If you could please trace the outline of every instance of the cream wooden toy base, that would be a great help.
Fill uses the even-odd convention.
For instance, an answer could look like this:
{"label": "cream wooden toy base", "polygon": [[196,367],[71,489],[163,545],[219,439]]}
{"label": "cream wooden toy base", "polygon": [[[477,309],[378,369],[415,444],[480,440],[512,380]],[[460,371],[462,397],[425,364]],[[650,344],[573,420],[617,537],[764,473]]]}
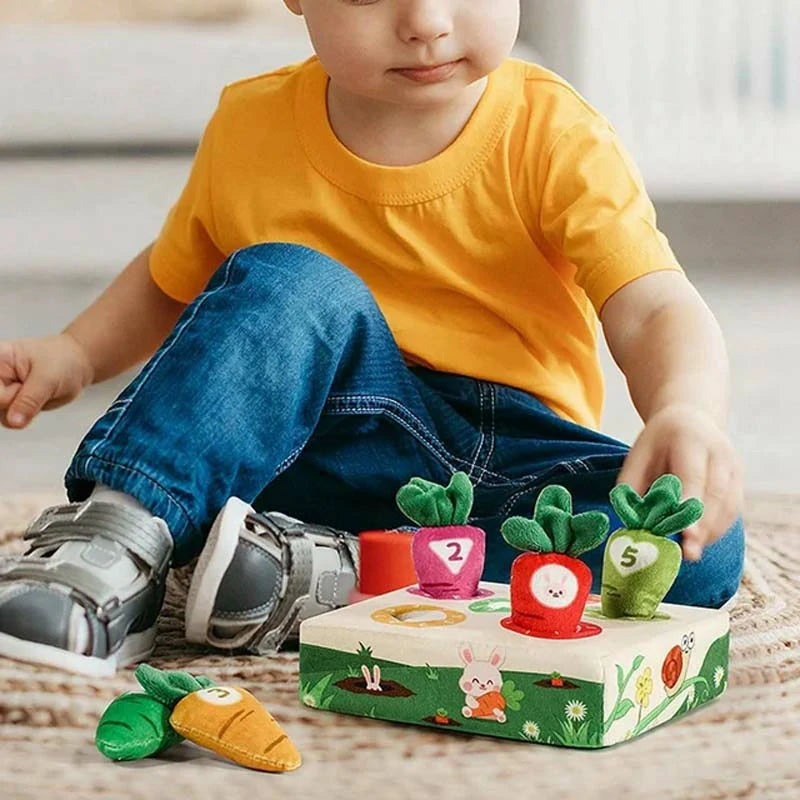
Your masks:
{"label": "cream wooden toy base", "polygon": [[469,733],[566,746],[598,748],[629,740],[718,697],[726,689],[728,670],[729,618],[726,611],[662,604],[654,620],[603,619],[598,598],[591,596],[582,620],[602,627],[600,635],[569,640],[538,639],[513,632],[500,624],[510,613],[508,585],[480,583],[492,595],[476,600],[432,600],[402,589],[303,621],[300,631],[300,697],[306,706]]}

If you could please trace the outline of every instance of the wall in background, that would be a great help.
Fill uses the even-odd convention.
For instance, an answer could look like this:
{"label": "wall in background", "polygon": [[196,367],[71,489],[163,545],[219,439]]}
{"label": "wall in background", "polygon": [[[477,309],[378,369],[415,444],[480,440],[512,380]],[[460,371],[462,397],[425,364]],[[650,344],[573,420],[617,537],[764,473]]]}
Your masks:
{"label": "wall in background", "polygon": [[531,0],[525,23],[528,38],[542,53],[544,63],[564,75],[612,121],[641,165],[646,178],[660,196],[695,197],[800,197],[800,10],[800,2],[790,0]]}
{"label": "wall in background", "polygon": [[31,23],[115,21],[172,20],[222,20],[239,19],[246,16],[269,16],[288,13],[281,2],[274,0],[94,0],[3,0],[0,10],[0,22]]}

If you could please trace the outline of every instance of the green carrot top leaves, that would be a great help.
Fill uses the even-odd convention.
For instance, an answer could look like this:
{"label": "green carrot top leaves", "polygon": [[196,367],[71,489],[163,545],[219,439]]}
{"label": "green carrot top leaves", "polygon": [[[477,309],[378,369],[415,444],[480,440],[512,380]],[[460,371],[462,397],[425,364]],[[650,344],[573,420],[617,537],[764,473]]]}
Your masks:
{"label": "green carrot top leaves", "polygon": [[473,488],[468,476],[462,472],[456,472],[452,477],[447,487],[417,477],[413,478],[397,492],[396,502],[403,514],[421,527],[433,527],[465,524],[469,517],[473,501]]}
{"label": "green carrot top leaves", "polygon": [[533,519],[512,516],[501,525],[501,533],[508,544],[518,549],[544,553],[560,553],[575,557],[600,545],[608,534],[610,523],[607,515],[598,510],[572,515],[572,500],[568,490],[562,486],[552,485],[543,489],[536,501]]}
{"label": "green carrot top leaves", "polygon": [[646,530],[657,536],[668,536],[683,530],[698,520],[702,516],[704,508],[702,501],[696,498],[690,498],[681,503],[682,485],[680,479],[673,474],[665,474],[656,480],[642,498],[630,485],[618,484],[610,493],[611,504],[625,526],[630,530]]}
{"label": "green carrot top leaves", "polygon": [[163,671],[143,663],[138,666],[135,671],[135,676],[140,684],[147,694],[170,708],[174,707],[180,700],[193,692],[214,686],[215,684],[212,680],[204,676],[193,676],[188,673],[179,671]]}

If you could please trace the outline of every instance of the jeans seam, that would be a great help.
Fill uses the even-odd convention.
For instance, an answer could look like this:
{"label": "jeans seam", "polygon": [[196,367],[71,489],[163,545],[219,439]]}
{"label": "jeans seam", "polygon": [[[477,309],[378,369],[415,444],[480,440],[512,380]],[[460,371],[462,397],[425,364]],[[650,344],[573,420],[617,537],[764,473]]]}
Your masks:
{"label": "jeans seam", "polygon": [[[221,284],[209,292],[204,293],[202,297],[196,302],[191,312],[183,322],[173,330],[174,337],[168,346],[163,348],[159,354],[151,360],[137,377],[138,384],[130,396],[120,401],[119,410],[123,412],[129,407],[165,355],[179,339],[188,326],[195,318],[200,308],[207,298],[226,287],[230,279],[236,254],[234,253],[227,261],[224,278]],[[93,457],[98,447],[103,443],[108,442],[123,416],[121,412],[107,430],[90,449],[87,457]]]}
{"label": "jeans seam", "polygon": [[542,479],[551,474],[556,473],[561,467],[574,475],[576,472],[570,461],[563,461],[554,465],[549,469],[537,474],[533,476],[529,476],[528,484],[510,496],[500,508],[500,516],[505,515],[522,496],[537,489],[541,484]]}
{"label": "jeans seam", "polygon": [[471,480],[484,442],[484,395],[483,388],[480,382],[477,385],[479,397],[480,410],[479,411],[479,436],[473,458],[468,471],[468,476]]}
{"label": "jeans seam", "polygon": [[[420,419],[394,398],[376,395],[356,394],[335,394],[329,396],[323,414],[343,415],[354,412],[346,408],[338,409],[334,407],[340,403],[351,405],[359,402],[372,401],[377,405],[370,407],[366,407],[364,411],[373,413],[378,412],[384,413],[403,427],[425,446],[451,470],[457,471],[456,464],[467,465],[467,461],[456,456],[449,451],[439,439],[429,432]],[[500,480],[486,483],[496,486],[517,485],[517,482],[496,473],[487,470],[488,474]],[[399,407],[420,429],[416,430],[400,415],[389,407]]]}
{"label": "jeans seam", "polygon": [[[446,449],[438,447],[435,439],[429,438],[418,431],[396,412],[385,406],[378,405],[373,408],[364,409],[373,413],[379,411],[395,421],[422,444],[449,469],[454,472],[458,471],[450,458],[451,454]],[[346,409],[332,410],[324,412],[336,415],[345,415],[353,412]],[[366,398],[366,396],[361,396],[365,399],[372,399],[376,400],[379,398]],[[356,400],[360,398],[352,398]]]}
{"label": "jeans seam", "polygon": [[297,458],[308,443],[306,442],[296,447],[276,468],[275,477],[276,477],[286,470]]}
{"label": "jeans seam", "polygon": [[483,465],[480,469],[480,473],[475,484],[476,488],[482,482],[484,474],[486,473],[493,457],[496,443],[496,421],[495,417],[496,401],[496,391],[494,385],[490,383],[488,386],[489,391],[490,411],[489,434],[489,449]]}

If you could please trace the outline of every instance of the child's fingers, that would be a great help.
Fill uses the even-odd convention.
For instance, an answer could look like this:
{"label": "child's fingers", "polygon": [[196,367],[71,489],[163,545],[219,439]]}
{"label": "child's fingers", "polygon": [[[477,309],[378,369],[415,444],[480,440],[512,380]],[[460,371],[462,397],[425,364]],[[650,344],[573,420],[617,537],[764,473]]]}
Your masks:
{"label": "child's fingers", "polygon": [[22,385],[21,383],[16,381],[4,382],[0,378],[0,410],[4,410],[8,408]]}
{"label": "child's fingers", "polygon": [[18,427],[18,423],[12,424],[9,419],[8,410],[13,403],[22,386],[20,382],[6,384],[0,383],[0,423],[3,427],[11,429]]}
{"label": "child's fingers", "polygon": [[632,487],[638,494],[643,495],[652,483],[651,476],[653,472],[653,455],[643,439],[639,439],[634,444],[626,457],[617,479],[617,484],[624,483]]}
{"label": "child's fingers", "polygon": [[706,544],[706,538],[704,533],[696,525],[690,527],[683,531],[681,538],[681,545],[685,561],[699,561],[702,557],[703,550]]}
{"label": "child's fingers", "polygon": [[733,491],[734,475],[733,466],[727,458],[717,455],[710,457],[704,499],[706,511],[699,524],[704,529],[707,543],[715,541],[726,532],[735,519],[736,511],[736,502]]}
{"label": "child's fingers", "polygon": [[[690,445],[678,448],[672,454],[670,471],[680,478],[683,489],[683,498],[695,497],[703,500],[705,495],[708,463],[706,452]],[[687,560],[696,561],[701,558],[703,549],[706,543],[707,533],[698,521],[685,529],[682,534],[681,541],[684,556]]]}
{"label": "child's fingers", "polygon": [[8,409],[6,419],[10,426],[17,428],[24,427],[34,417],[38,414],[44,404],[52,397],[54,388],[52,379],[41,372],[33,370],[25,382],[16,394]]}

